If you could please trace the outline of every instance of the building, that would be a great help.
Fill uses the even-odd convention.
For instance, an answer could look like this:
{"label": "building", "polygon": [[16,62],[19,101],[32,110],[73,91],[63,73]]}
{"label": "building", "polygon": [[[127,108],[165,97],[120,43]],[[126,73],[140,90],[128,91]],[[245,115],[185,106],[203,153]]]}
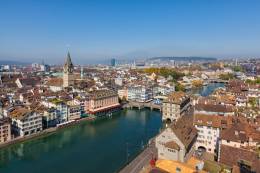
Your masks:
{"label": "building", "polygon": [[81,105],[79,104],[74,103],[76,102],[71,101],[67,103],[68,105],[68,119],[69,121],[72,120],[80,119],[81,117],[81,111],[82,113]]}
{"label": "building", "polygon": [[132,86],[127,88],[127,99],[130,101],[145,102],[149,101],[153,98],[153,94],[151,89],[143,85],[139,85],[141,86]]}
{"label": "building", "polygon": [[168,160],[160,160],[156,161],[156,168],[160,168],[159,169],[169,173],[203,173],[207,173],[207,171],[202,170],[204,166],[204,162],[193,157],[192,157],[186,162],[188,163],[183,163],[178,161]]}
{"label": "building", "polygon": [[114,59],[111,59],[111,66],[114,67],[116,66],[116,59],[112,58]]}
{"label": "building", "polygon": [[177,122],[172,124],[156,137],[156,147],[158,150],[158,158],[160,159],[173,160],[183,162],[187,161],[192,155],[194,153],[195,149],[195,144],[197,137],[197,131],[195,127],[193,127],[192,120],[192,116],[185,115],[180,118]]}
{"label": "building", "polygon": [[259,146],[260,142],[260,130],[255,127],[251,126],[249,123],[245,122],[234,122],[230,127],[222,131],[221,132],[220,139],[221,139],[220,143],[224,145],[240,148],[256,148]]}
{"label": "building", "polygon": [[37,112],[23,108],[15,108],[14,110],[10,112],[10,116],[12,120],[12,127],[16,135],[21,136],[26,136],[34,134],[38,132],[42,131],[42,115],[37,113]]}
{"label": "building", "polygon": [[118,97],[123,100],[123,99],[128,100],[128,90],[125,88],[121,88],[123,89],[118,89]]}
{"label": "building", "polygon": [[197,114],[215,115],[228,116],[234,116],[235,114],[234,107],[229,105],[217,104],[206,103],[202,104],[201,105],[200,103],[195,105],[195,109],[194,113]]}
{"label": "building", "polygon": [[11,122],[10,118],[4,117],[6,118],[0,118],[0,144],[11,140]]}
{"label": "building", "polygon": [[53,108],[46,108],[48,109],[44,110],[43,117],[43,128],[45,129],[50,127],[54,127],[58,124],[58,120],[57,111],[56,109],[52,107]]}
{"label": "building", "polygon": [[217,152],[219,140],[221,130],[225,129],[231,126],[233,120],[231,116],[210,115],[200,114],[195,114],[194,117],[194,125],[195,127],[198,131],[198,135],[196,143],[196,149],[202,149],[207,152],[214,154],[214,153],[217,154]]}
{"label": "building", "polygon": [[167,96],[169,97],[163,101],[163,105],[162,118],[164,120],[176,121],[187,111],[188,111],[191,106],[191,101],[189,96],[188,96],[183,92],[173,92]]}
{"label": "building", "polygon": [[74,83],[74,78],[73,71],[74,73],[74,68],[70,55],[70,53],[68,52],[66,61],[63,68],[63,87],[67,87],[73,85]]}
{"label": "building", "polygon": [[238,170],[238,172],[245,173],[259,173],[260,171],[260,166],[259,151],[251,150],[243,148],[239,148],[221,144],[220,147],[220,153],[218,158],[218,162],[227,166],[231,168],[233,173],[236,170]]}
{"label": "building", "polygon": [[89,114],[97,116],[100,116],[111,113],[117,110],[120,106],[118,98],[118,94],[116,92],[109,90],[97,90],[99,91],[95,91],[90,94],[89,101],[85,102],[85,103],[89,105],[84,106],[88,109],[85,111]]}

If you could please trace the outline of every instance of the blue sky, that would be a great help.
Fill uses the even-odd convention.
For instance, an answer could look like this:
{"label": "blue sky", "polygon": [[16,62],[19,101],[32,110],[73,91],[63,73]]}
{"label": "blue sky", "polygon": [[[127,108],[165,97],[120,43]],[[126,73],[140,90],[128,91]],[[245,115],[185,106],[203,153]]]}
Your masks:
{"label": "blue sky", "polygon": [[55,63],[59,64],[63,63],[68,47],[69,47],[73,61],[77,64],[81,63],[85,64],[99,62],[113,58],[144,58],[156,56],[202,56],[225,57],[247,57],[249,56],[260,57],[260,0],[30,0],[0,0],[0,60],[14,60],[34,62],[41,62],[43,58],[47,63]]}

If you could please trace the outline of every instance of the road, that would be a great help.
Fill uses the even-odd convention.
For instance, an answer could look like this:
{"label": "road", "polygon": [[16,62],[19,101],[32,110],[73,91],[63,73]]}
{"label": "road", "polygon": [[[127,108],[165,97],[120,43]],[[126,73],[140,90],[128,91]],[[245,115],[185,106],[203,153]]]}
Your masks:
{"label": "road", "polygon": [[152,140],[151,144],[141,153],[132,161],[120,171],[118,172],[121,173],[139,173],[143,168],[145,166],[149,163],[152,158],[153,157],[157,156],[157,151],[155,147],[155,142],[156,141]]}

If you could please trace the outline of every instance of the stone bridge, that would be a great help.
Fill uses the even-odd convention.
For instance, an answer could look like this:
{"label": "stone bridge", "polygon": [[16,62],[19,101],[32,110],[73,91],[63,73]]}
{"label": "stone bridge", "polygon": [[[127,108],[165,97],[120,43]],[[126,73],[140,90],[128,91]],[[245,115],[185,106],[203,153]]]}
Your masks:
{"label": "stone bridge", "polygon": [[131,108],[139,108],[137,109],[150,108],[152,110],[156,109],[157,110],[162,111],[162,105],[155,104],[151,101],[152,102],[142,102],[130,101],[126,106],[126,107]]}

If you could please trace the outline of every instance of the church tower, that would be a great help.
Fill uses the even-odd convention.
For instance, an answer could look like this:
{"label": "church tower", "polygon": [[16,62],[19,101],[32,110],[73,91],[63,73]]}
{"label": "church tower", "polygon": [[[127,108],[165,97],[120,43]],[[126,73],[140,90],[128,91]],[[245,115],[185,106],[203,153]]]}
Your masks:
{"label": "church tower", "polygon": [[73,85],[74,81],[73,76],[74,67],[73,64],[71,60],[70,53],[68,52],[67,56],[66,61],[63,68],[63,87],[67,87]]}

